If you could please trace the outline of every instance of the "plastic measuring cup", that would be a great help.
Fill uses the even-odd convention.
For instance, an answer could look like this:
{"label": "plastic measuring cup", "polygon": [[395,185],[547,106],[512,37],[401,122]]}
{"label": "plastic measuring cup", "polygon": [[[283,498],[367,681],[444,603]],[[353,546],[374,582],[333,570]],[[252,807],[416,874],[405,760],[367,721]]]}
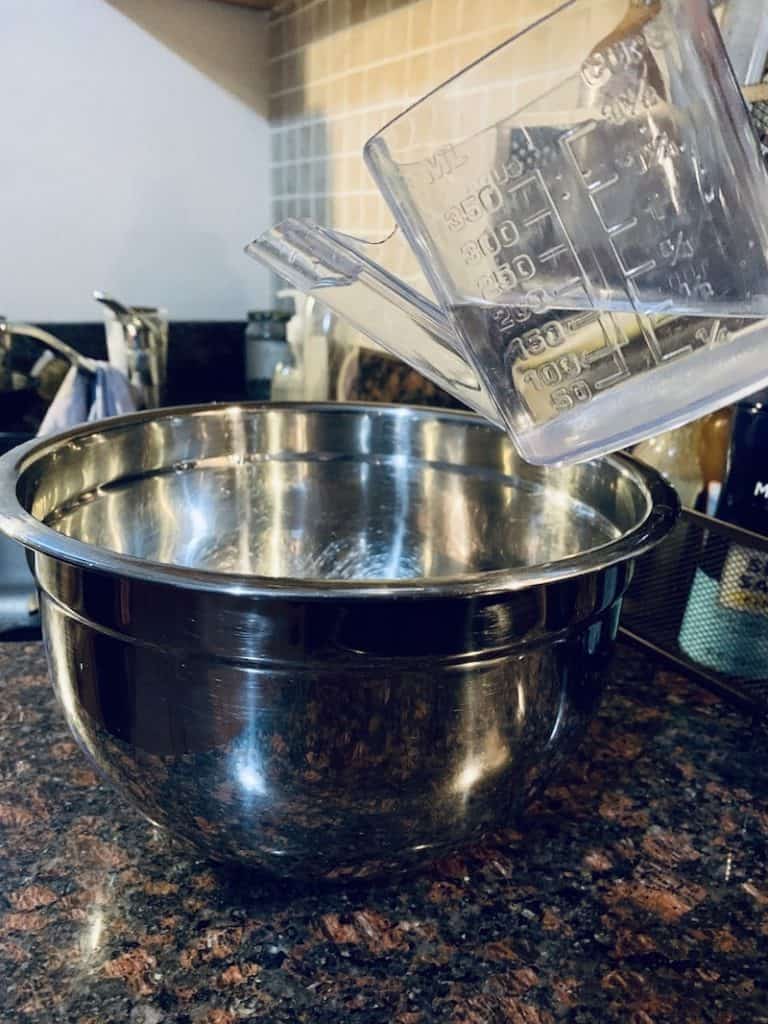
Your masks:
{"label": "plastic measuring cup", "polygon": [[[365,157],[437,301],[416,292],[381,266],[376,248],[299,221],[286,222],[251,245],[248,250],[304,290],[322,290],[322,300],[450,391],[507,428],[525,459],[537,463],[576,461],[614,450],[706,413],[768,382],[768,224],[768,177],[749,117],[707,0],[571,0],[452,79],[391,122],[366,144]],[[404,316],[416,326],[405,338]],[[383,320],[387,306],[396,330]]]}
{"label": "plastic measuring cup", "polygon": [[707,0],[659,0],[639,3],[628,0],[571,0],[529,29],[469,67],[396,118],[365,145],[366,161],[440,298],[450,307],[505,304],[532,308],[590,309],[727,316],[768,315],[768,179],[742,97]]}

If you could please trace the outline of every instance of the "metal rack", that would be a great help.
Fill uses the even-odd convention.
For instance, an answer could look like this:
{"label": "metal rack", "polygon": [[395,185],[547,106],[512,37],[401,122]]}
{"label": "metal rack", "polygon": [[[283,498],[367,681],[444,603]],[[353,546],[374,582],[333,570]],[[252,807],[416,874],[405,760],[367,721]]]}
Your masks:
{"label": "metal rack", "polygon": [[[752,635],[748,655],[752,668],[746,676],[726,673],[696,660],[684,649],[680,639],[698,572],[717,576],[731,551],[738,548],[768,556],[768,537],[762,536],[686,508],[674,532],[661,546],[639,560],[633,582],[625,601],[620,637],[660,659],[671,668],[687,675],[746,712],[768,723],[768,610],[764,616],[765,629],[760,625],[756,635]],[[728,618],[718,619],[715,614],[709,622],[694,627],[705,631],[728,630]],[[726,608],[733,602],[727,578],[718,583],[720,604]],[[700,636],[703,647],[709,639],[728,643],[729,637],[725,633],[719,637]],[[763,612],[753,620],[761,625]],[[689,618],[687,627],[689,638],[691,629]]]}

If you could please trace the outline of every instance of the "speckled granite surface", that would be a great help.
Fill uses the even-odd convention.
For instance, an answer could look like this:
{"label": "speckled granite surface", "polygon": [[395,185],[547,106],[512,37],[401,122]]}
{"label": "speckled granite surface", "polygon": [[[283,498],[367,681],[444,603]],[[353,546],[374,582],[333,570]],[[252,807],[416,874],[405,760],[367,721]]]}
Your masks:
{"label": "speckled granite surface", "polygon": [[289,887],[204,863],[159,833],[102,787],[69,736],[52,698],[39,645],[0,646],[0,1021],[36,1024],[233,1024],[244,1021],[386,1024],[553,1024],[557,1021],[650,1023],[663,1022],[768,1022],[768,742],[752,738],[747,722],[673,676],[656,676],[635,653],[621,651],[603,710],[582,753],[527,817],[522,834],[510,831],[421,875],[386,886],[347,889]]}

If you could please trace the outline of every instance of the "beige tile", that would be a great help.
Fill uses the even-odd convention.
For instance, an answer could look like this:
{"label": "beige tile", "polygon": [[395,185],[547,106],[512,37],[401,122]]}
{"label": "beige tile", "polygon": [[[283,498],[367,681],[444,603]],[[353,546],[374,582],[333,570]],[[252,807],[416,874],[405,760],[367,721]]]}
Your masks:
{"label": "beige tile", "polygon": [[329,152],[335,155],[344,153],[345,129],[345,119],[338,118],[329,122],[327,127],[328,137]]}
{"label": "beige tile", "polygon": [[350,26],[347,33],[347,44],[350,58],[349,65],[350,69],[358,69],[366,67],[369,63],[367,48],[367,41],[370,30],[368,23],[364,22],[356,25]]}
{"label": "beige tile", "polygon": [[482,50],[482,53],[486,53],[506,42],[511,38],[513,31],[511,28],[505,25],[495,26],[483,35],[482,39],[477,41],[478,51]]}
{"label": "beige tile", "polygon": [[307,78],[307,65],[308,49],[295,52],[286,58],[289,83],[288,87],[291,88],[302,86]]}
{"label": "beige tile", "polygon": [[373,110],[367,112],[364,117],[365,130],[364,131],[365,139],[367,140],[380,131],[389,120],[385,113],[380,110]]}
{"label": "beige tile", "polygon": [[530,24],[544,17],[553,11],[558,5],[551,0],[521,0],[518,4],[518,16],[520,21]]}
{"label": "beige tile", "polygon": [[321,39],[310,44],[304,51],[304,61],[306,69],[306,77],[307,81],[312,82],[326,77],[328,73],[328,45],[326,39]]}
{"label": "beige tile", "polygon": [[330,0],[320,0],[312,7],[312,31],[314,40],[326,39],[329,35],[331,30],[330,5]]}
{"label": "beige tile", "polygon": [[[412,55],[405,55],[397,64],[398,71],[394,86],[388,96],[389,104],[399,110],[411,102],[412,96],[409,86],[410,75],[409,68],[412,60],[422,60],[426,55],[417,53]],[[414,72],[414,77],[418,72]]]}
{"label": "beige tile", "polygon": [[378,234],[381,217],[380,218],[380,211],[383,200],[374,195],[370,195],[362,197],[361,212],[361,225],[372,232],[374,234]]}
{"label": "beige tile", "polygon": [[[444,2],[433,3],[430,34],[432,42],[437,45],[456,38],[459,32],[458,6],[454,0],[444,0]],[[488,0],[484,0],[487,4]]]}
{"label": "beige tile", "polygon": [[362,201],[360,196],[353,195],[347,197],[347,205],[346,220],[349,226],[349,230],[353,233],[359,231],[361,223],[361,213]]}
{"label": "beige tile", "polygon": [[334,222],[341,228],[352,232],[357,226],[360,214],[360,206],[359,197],[352,196],[347,194],[342,194],[337,197],[334,203]]}
{"label": "beige tile", "polygon": [[269,85],[270,95],[281,92],[283,87],[283,60],[274,60],[269,67]]}
{"label": "beige tile", "polygon": [[331,31],[335,33],[339,32],[347,28],[350,23],[350,19],[349,0],[330,0],[331,24]]}
{"label": "beige tile", "polygon": [[306,101],[307,111],[315,115],[325,116],[330,110],[328,98],[329,92],[329,85],[325,82],[311,82],[306,84],[304,89]]}
{"label": "beige tile", "polygon": [[295,14],[283,20],[283,53],[295,49],[298,44],[298,18]]}
{"label": "beige tile", "polygon": [[347,154],[356,154],[361,151],[364,140],[364,126],[362,117],[357,113],[348,115],[344,120],[343,125],[343,152]]}
{"label": "beige tile", "polygon": [[286,115],[289,117],[298,117],[304,112],[303,93],[302,89],[297,89],[284,94],[286,106]]}
{"label": "beige tile", "polygon": [[312,11],[304,6],[298,13],[297,43],[298,47],[305,46],[312,41]]}
{"label": "beige tile", "polygon": [[507,27],[520,25],[527,16],[530,21],[535,16],[529,16],[521,8],[527,5],[528,0],[522,0],[516,3],[511,3],[507,0],[486,0],[482,7],[486,12],[486,23],[481,28],[494,29],[500,26]]}
{"label": "beige tile", "polygon": [[386,17],[387,36],[390,52],[397,55],[407,54],[413,47],[411,36],[411,20],[408,5],[393,9]]}
{"label": "beige tile", "polygon": [[332,43],[329,55],[329,62],[330,74],[339,74],[347,72],[353,65],[353,32],[347,28],[336,32],[332,37]]}
{"label": "beige tile", "polygon": [[366,7],[367,17],[371,19],[387,13],[391,9],[398,4],[399,0],[367,0]]}
{"label": "beige tile", "polygon": [[409,6],[410,28],[410,38],[413,49],[424,49],[432,45],[431,24],[431,14],[432,4],[431,0],[418,0],[418,2]]}
{"label": "beige tile", "polygon": [[326,223],[331,226],[339,228],[340,224],[340,201],[338,192],[332,192],[327,198],[327,204]]}
{"label": "beige tile", "polygon": [[365,24],[367,19],[366,4],[366,0],[349,0],[349,17],[351,25],[358,25]]}
{"label": "beige tile", "polygon": [[284,19],[278,18],[271,21],[269,27],[269,55],[273,57],[280,55],[284,52]]}
{"label": "beige tile", "polygon": [[412,99],[421,96],[428,90],[433,79],[432,62],[434,56],[428,52],[414,55],[407,59],[406,64],[407,75],[406,79],[408,96]]}
{"label": "beige tile", "polygon": [[318,157],[327,157],[328,151],[327,123],[321,119],[316,119],[312,125],[312,134],[311,151],[313,156]]}
{"label": "beige tile", "polygon": [[351,170],[352,162],[346,158],[335,160],[333,164],[334,169],[333,173],[332,184],[334,191],[341,193],[348,193],[351,189]]}
{"label": "beige tile", "polygon": [[347,78],[346,83],[346,91],[348,106],[348,110],[357,110],[365,106],[366,82],[367,72],[363,71],[352,72]]}
{"label": "beige tile", "polygon": [[389,64],[371,68],[366,71],[366,101],[367,105],[375,105],[384,102],[390,91],[393,71],[392,65]]}
{"label": "beige tile", "polygon": [[347,175],[348,191],[358,193],[363,189],[364,183],[364,173],[365,169],[362,159],[362,144],[357,152],[356,151],[347,158]]}
{"label": "beige tile", "polygon": [[478,14],[483,8],[478,6],[477,0],[457,0],[457,12],[458,32],[460,37],[478,31],[478,21],[485,23],[485,17],[478,19]]}
{"label": "beige tile", "polygon": [[440,46],[429,54],[429,71],[426,77],[425,84],[426,89],[432,88],[443,82],[453,74],[458,52],[461,52],[463,63],[467,63],[465,59],[471,51],[467,51],[461,43]]}
{"label": "beige tile", "polygon": [[329,189],[333,192],[348,192],[350,187],[349,185],[350,177],[348,172],[351,162],[345,157],[340,157],[336,156],[331,163],[331,172],[329,178]]}
{"label": "beige tile", "polygon": [[362,66],[376,65],[382,58],[381,35],[381,19],[376,18],[357,24],[354,28],[353,44],[359,57],[358,64]]}

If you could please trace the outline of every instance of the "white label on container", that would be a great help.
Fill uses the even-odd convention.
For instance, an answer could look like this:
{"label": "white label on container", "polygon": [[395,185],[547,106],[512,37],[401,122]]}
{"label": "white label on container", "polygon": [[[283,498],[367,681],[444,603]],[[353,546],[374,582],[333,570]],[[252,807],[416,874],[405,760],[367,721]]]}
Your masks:
{"label": "white label on container", "polygon": [[720,582],[719,601],[722,607],[734,610],[768,615],[768,554],[739,546],[732,546],[728,553]]}

